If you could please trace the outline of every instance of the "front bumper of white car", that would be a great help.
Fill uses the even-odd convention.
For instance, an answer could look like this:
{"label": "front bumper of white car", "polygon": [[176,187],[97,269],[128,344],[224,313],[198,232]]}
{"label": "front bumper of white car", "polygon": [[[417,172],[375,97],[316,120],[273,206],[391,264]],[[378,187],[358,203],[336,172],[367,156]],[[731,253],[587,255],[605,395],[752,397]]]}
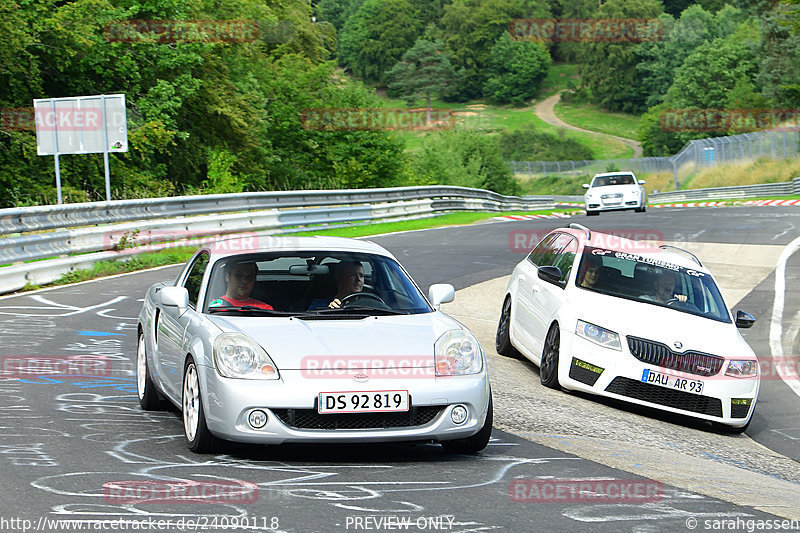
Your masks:
{"label": "front bumper of white car", "polygon": [[664,366],[646,363],[634,357],[624,342],[620,351],[602,347],[575,335],[567,335],[562,340],[562,355],[559,362],[559,380],[564,388],[586,392],[671,412],[716,422],[733,427],[742,427],[748,423],[756,403],[760,385],[759,377],[738,378],[725,375],[728,361],[724,362],[719,372],[712,375],[702,375],[670,369]]}

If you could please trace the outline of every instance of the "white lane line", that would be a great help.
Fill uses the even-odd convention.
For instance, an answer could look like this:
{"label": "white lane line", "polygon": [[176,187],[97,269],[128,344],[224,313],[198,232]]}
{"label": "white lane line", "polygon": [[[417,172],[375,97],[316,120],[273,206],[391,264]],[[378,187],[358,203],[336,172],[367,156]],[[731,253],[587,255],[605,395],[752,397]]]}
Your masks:
{"label": "white lane line", "polygon": [[791,255],[800,247],[800,236],[786,246],[779,258],[775,273],[775,295],[770,326],[769,342],[774,365],[782,380],[800,397],[800,383],[796,378],[796,372],[793,377],[789,375],[790,363],[790,358],[784,355],[782,340],[782,321],[785,299],[785,276],[786,264]]}

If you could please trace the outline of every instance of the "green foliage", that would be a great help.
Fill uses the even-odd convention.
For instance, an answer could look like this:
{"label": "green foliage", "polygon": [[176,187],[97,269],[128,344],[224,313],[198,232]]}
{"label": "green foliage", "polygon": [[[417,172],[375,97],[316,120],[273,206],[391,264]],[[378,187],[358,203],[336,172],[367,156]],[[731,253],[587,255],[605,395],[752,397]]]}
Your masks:
{"label": "green foliage", "polygon": [[425,97],[427,101],[427,106],[430,110],[430,99],[432,95],[439,95],[445,92],[453,83],[456,75],[451,65],[447,54],[442,53],[443,43],[419,38],[412,47],[403,54],[402,59],[386,74],[389,81],[389,89],[406,100],[409,106],[413,105],[413,101],[419,97]]}
{"label": "green foliage", "polygon": [[427,137],[421,151],[412,162],[412,167],[416,175],[421,178],[443,184],[486,189],[508,195],[516,195],[519,191],[519,186],[506,165],[495,141],[489,137],[474,131],[464,130],[454,130]]}
{"label": "green foliage", "polygon": [[345,23],[339,35],[339,60],[341,65],[366,82],[384,82],[386,72],[400,60],[405,51],[411,48],[424,29],[424,22],[414,17],[412,5],[406,0],[366,0]]}
{"label": "green foliage", "polygon": [[591,150],[574,139],[564,137],[563,133],[558,136],[546,133],[538,132],[532,125],[515,130],[501,132],[496,138],[497,145],[504,160],[515,161],[549,161],[586,160],[594,158]]}
{"label": "green foliage", "polygon": [[[613,111],[640,112],[646,108],[647,94],[642,85],[643,74],[636,68],[639,58],[636,43],[597,42],[587,43],[580,56],[581,64],[581,75],[583,82],[590,91],[596,102],[605,108]],[[656,0],[606,0],[598,12],[598,16],[604,18],[655,18],[661,16],[661,3]]]}
{"label": "green foliage", "polygon": [[451,97],[458,100],[482,97],[484,85],[488,77],[487,67],[490,63],[490,51],[502,34],[507,33],[509,22],[515,18],[545,18],[550,16],[550,8],[546,2],[533,0],[455,0],[446,6],[439,24],[446,47],[451,56],[454,67],[462,74],[456,90]]}
{"label": "green foliage", "polygon": [[487,72],[489,77],[483,87],[484,95],[500,103],[512,103],[520,106],[537,94],[546,75],[551,62],[549,53],[543,43],[514,41],[507,32],[502,34],[493,47],[490,52]]}
{"label": "green foliage", "polygon": [[688,56],[682,65],[675,70],[675,79],[670,90],[670,101],[680,108],[692,107],[707,108],[725,108],[728,102],[728,93],[736,84],[737,80],[746,80],[752,84],[758,72],[758,59],[756,55],[759,36],[757,27],[752,21],[741,24],[735,33],[726,38],[721,37],[700,45]]}

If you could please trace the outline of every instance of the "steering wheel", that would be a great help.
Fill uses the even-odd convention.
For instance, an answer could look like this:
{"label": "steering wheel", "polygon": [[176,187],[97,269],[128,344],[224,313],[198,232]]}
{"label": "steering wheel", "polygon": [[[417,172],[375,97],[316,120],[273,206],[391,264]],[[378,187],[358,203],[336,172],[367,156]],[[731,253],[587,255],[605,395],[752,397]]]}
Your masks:
{"label": "steering wheel", "polygon": [[353,293],[341,298],[340,303],[341,307],[343,307],[352,300],[359,298],[366,298],[376,300],[385,307],[389,307],[380,297],[374,294],[366,292],[356,292],[358,293]]}
{"label": "steering wheel", "polygon": [[677,298],[671,298],[665,301],[665,305],[671,305],[676,302],[677,302],[681,301]]}

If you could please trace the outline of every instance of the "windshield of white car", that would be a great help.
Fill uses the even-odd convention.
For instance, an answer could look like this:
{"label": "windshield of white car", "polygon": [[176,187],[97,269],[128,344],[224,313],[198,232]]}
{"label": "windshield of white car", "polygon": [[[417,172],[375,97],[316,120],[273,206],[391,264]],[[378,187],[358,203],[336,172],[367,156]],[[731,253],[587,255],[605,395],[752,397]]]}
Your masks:
{"label": "windshield of white car", "polygon": [[712,277],[705,272],[673,264],[649,254],[638,254],[590,247],[586,247],[582,255],[575,284],[582,289],[672,309],[676,311],[700,316],[725,323],[731,323],[731,319],[720,292]]}
{"label": "windshield of white car", "polygon": [[636,183],[632,175],[626,174],[621,175],[605,176],[600,176],[595,178],[592,187],[600,187],[616,185],[634,185]]}
{"label": "windshield of white car", "polygon": [[[249,312],[267,315],[324,316],[331,314],[368,315],[413,314],[433,312],[419,289],[395,260],[381,255],[364,253],[327,251],[285,251],[237,254],[214,261],[207,285],[204,310],[209,313],[242,309]],[[331,304],[335,299],[340,300],[337,306]]]}

